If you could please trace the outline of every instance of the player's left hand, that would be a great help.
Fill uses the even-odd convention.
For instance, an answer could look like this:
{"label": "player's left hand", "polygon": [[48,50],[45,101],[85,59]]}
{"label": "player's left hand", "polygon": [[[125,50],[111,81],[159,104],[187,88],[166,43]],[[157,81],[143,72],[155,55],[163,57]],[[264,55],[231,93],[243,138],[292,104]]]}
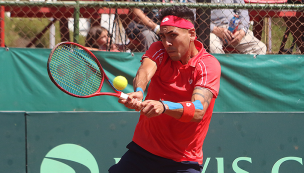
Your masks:
{"label": "player's left hand", "polygon": [[241,30],[236,31],[233,35],[233,39],[231,40],[230,45],[237,46],[241,41],[245,35],[246,34],[244,30],[241,29]]}
{"label": "player's left hand", "polygon": [[159,101],[151,100],[147,100],[141,103],[141,105],[142,109],[141,107],[141,113],[139,114],[147,116],[149,118],[157,116],[161,114],[164,110],[163,104]]}

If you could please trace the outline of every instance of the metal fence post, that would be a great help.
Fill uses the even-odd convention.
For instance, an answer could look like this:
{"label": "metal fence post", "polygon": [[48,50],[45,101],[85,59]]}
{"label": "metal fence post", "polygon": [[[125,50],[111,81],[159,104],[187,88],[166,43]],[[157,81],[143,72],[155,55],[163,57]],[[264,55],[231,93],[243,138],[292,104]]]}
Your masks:
{"label": "metal fence post", "polygon": [[0,6],[0,47],[4,47],[5,45],[5,37],[4,39],[5,35],[5,22],[4,24],[5,18],[5,11],[4,6]]}
{"label": "metal fence post", "polygon": [[[196,10],[196,21],[198,26],[196,26],[196,32],[198,36],[198,38],[197,39],[202,42],[207,52],[210,52],[210,45],[209,47],[210,41],[210,25],[211,9],[209,8],[203,8],[205,9],[200,8]],[[211,0],[199,0],[196,2],[203,3],[211,3]]]}
{"label": "metal fence post", "polygon": [[74,29],[73,40],[75,43],[79,43],[79,21],[80,11],[79,0],[76,0],[76,4],[74,10]]}

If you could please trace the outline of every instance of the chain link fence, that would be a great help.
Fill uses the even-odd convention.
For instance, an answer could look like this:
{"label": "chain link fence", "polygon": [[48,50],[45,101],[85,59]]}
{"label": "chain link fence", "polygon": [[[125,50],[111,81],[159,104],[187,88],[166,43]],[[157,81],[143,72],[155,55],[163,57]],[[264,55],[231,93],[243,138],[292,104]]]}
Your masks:
{"label": "chain link fence", "polygon": [[[250,0],[240,1],[241,3],[232,4],[227,0],[207,0],[203,2],[197,2],[189,0],[185,0],[175,1],[175,0],[156,2],[102,1],[33,1],[0,1],[0,47],[15,47],[46,48],[52,48],[58,43],[64,41],[70,41],[77,42],[93,49],[98,49],[106,51],[125,51],[140,52],[145,51],[151,42],[158,40],[155,26],[159,24],[157,17],[158,11],[165,7],[185,5],[192,9],[195,14],[195,23],[198,40],[204,43],[204,46],[213,53],[219,53],[217,49],[226,53],[247,53],[253,50],[260,51],[264,51],[268,54],[304,54],[304,38],[303,34],[304,30],[304,4],[300,1],[274,0],[270,1],[264,0]],[[229,20],[237,14],[241,22],[237,30],[246,33],[241,44],[236,44],[228,45],[224,39],[223,34],[228,28]],[[142,11],[151,19],[150,24],[146,25],[142,19],[138,15],[138,10]],[[240,33],[235,33],[235,37]]]}

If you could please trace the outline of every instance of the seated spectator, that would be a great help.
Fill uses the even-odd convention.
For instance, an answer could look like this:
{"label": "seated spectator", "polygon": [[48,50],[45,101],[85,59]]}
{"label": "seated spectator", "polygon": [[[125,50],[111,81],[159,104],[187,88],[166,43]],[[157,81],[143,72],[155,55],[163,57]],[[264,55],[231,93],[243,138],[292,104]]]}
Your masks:
{"label": "seated spectator", "polygon": [[[224,49],[223,51],[223,46],[228,46],[233,48],[243,54],[266,54],[266,45],[255,37],[254,37],[253,33],[249,28],[249,17],[248,10],[236,10],[237,15],[238,14],[240,21],[239,25],[235,32],[233,33],[228,30],[229,21],[233,18],[235,14],[233,9],[215,9],[211,11],[211,22],[210,27],[211,25],[210,33],[211,31],[210,40],[210,53],[214,53],[225,54]],[[244,4],[244,0],[211,0],[212,3],[220,3],[229,4],[233,3],[240,4]]]}
{"label": "seated spectator", "polygon": [[111,38],[109,37],[109,33],[107,29],[101,26],[92,26],[89,31],[87,35],[86,40],[85,46],[90,50],[109,51],[115,52],[119,52],[119,51],[116,45],[111,43]]}
{"label": "seated spectator", "polygon": [[130,22],[125,26],[126,33],[128,37],[130,40],[130,42],[127,47],[131,50],[134,51],[145,52],[150,46],[153,42],[158,41],[157,31],[159,30],[159,25],[156,24],[157,20],[155,16],[156,16],[157,11],[144,9],[144,11],[140,9],[136,8],[132,8],[134,9],[130,10],[129,16],[133,16]]}
{"label": "seated spectator", "polygon": [[[129,49],[132,51],[146,52],[152,43],[157,41],[160,39],[157,35],[159,31],[160,27],[157,23],[159,23],[158,19],[158,15],[159,9],[145,8],[141,9],[137,8],[131,8],[128,15],[119,15],[120,19],[128,37],[130,41],[126,46],[125,44],[125,48]],[[169,0],[133,0],[131,1],[140,2],[163,2],[163,3],[167,2],[174,3],[178,2],[183,3],[194,3],[197,1],[195,0],[179,0],[175,1]],[[194,12],[195,14],[195,9],[192,9]]]}

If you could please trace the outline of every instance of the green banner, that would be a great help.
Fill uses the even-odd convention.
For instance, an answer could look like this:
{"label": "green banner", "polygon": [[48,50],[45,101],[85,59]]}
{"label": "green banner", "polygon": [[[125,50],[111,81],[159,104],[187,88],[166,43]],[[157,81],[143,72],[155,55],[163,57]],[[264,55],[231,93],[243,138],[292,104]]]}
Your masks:
{"label": "green banner", "polygon": [[[221,64],[222,72],[221,83],[219,95],[215,105],[214,111],[218,112],[245,111],[255,112],[258,111],[304,111],[304,55],[260,55],[256,56],[250,55],[228,54],[224,55],[213,55],[218,59]],[[9,48],[8,52],[5,48],[0,48],[0,110],[4,110],[11,111],[15,110],[28,111],[129,111],[128,109],[117,103],[117,98],[110,96],[102,96],[84,99],[76,98],[70,96],[60,91],[50,80],[48,76],[46,67],[50,49]],[[140,60],[143,53],[124,53],[95,51],[94,53],[101,63],[111,81],[116,75],[122,75],[126,77],[129,83],[124,92],[128,93],[133,90],[132,81],[140,64]],[[109,87],[104,86],[103,91],[110,91]]]}
{"label": "green banner", "polygon": [[[118,98],[110,96],[102,96],[83,99],[84,98],[75,98],[64,93],[55,86],[50,79],[47,72],[47,60],[51,49],[41,49],[11,48],[7,51],[1,47],[0,52],[0,77],[1,81],[0,86],[0,110],[50,111],[124,111],[129,110],[117,102]],[[126,77],[129,83],[124,92],[129,92],[133,91],[132,82],[134,76],[140,64],[140,55],[136,54],[133,56],[129,53],[120,53],[96,52],[97,55],[106,73],[111,80],[118,75],[122,75]],[[111,91],[105,82],[102,91]]]}
{"label": "green banner", "polygon": [[[131,141],[135,127],[139,117],[139,113],[130,111],[126,112],[46,112],[42,113],[34,112],[29,112],[27,118],[27,133],[28,149],[27,153],[28,167],[28,173],[72,173],[76,172],[89,173],[106,173],[109,167],[118,162],[121,157],[126,151],[126,145]],[[304,160],[304,135],[303,131],[304,113],[214,113],[212,119],[208,133],[203,146],[204,156],[203,173],[299,173],[304,171],[303,158]]]}
{"label": "green banner", "polygon": [[[115,159],[121,157],[126,150],[126,146],[132,139],[133,133],[140,113],[129,111],[127,112],[53,112],[29,112],[27,118],[27,127],[28,153],[27,157],[28,161],[28,169],[29,173],[79,173],[106,173],[108,168],[115,163]],[[70,167],[76,171],[72,172]]]}
{"label": "green banner", "polygon": [[255,59],[253,55],[244,55],[231,54],[227,55],[214,55],[220,61],[222,70],[221,84],[219,96],[216,102],[215,111],[225,112],[238,111],[303,111],[304,109],[304,55],[258,55]]}
{"label": "green banner", "polygon": [[302,147],[304,143],[304,135],[302,131],[303,126],[301,125],[304,120],[304,112],[294,113],[278,113],[214,113],[212,119],[208,133],[203,146],[204,156],[204,165],[205,173],[213,172],[216,173],[267,173],[297,173],[304,172],[304,163],[303,165],[304,153]]}
{"label": "green banner", "polygon": [[25,112],[0,112],[0,168],[1,172],[12,173],[26,173],[26,139],[25,116]]}

